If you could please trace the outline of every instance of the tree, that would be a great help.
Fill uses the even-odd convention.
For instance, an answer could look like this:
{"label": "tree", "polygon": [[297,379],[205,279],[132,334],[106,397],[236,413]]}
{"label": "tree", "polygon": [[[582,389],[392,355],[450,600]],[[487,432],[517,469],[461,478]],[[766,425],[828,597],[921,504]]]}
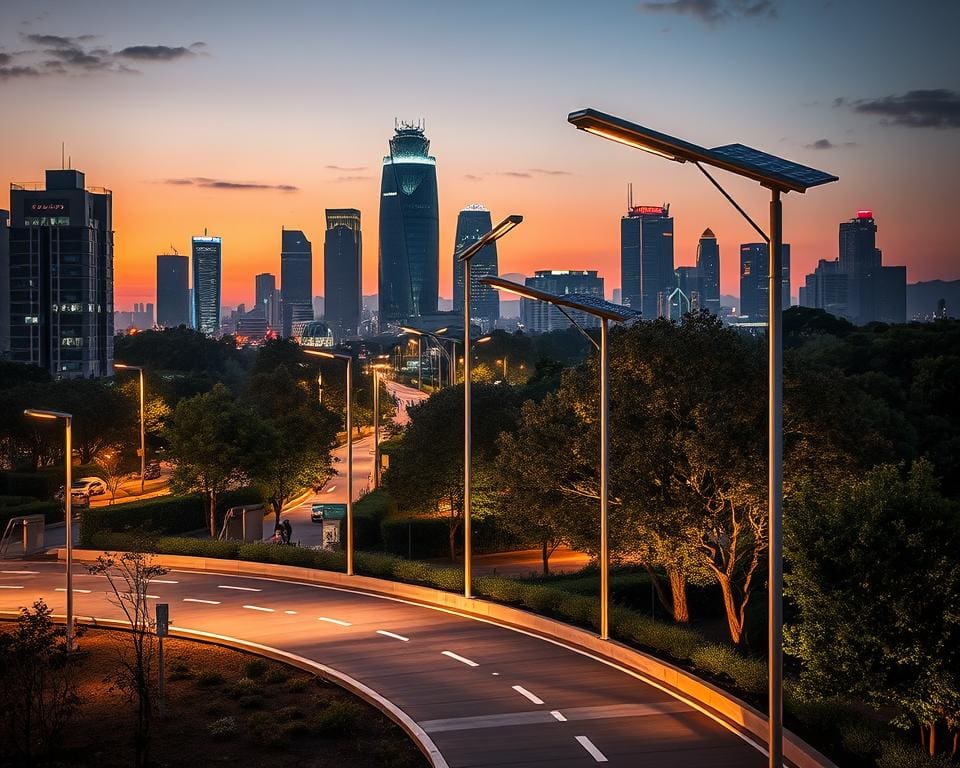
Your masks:
{"label": "tree", "polygon": [[251,377],[247,398],[253,408],[270,427],[260,448],[261,460],[250,469],[250,474],[266,501],[270,504],[279,523],[283,505],[296,494],[305,488],[320,488],[332,471],[331,450],[335,447],[339,418],[319,404],[303,383],[297,381],[284,366],[270,374],[262,373]]}
{"label": "tree", "polygon": [[786,516],[787,594],[797,608],[797,621],[787,628],[788,651],[803,662],[802,683],[820,696],[841,695],[860,699],[876,707],[892,707],[898,724],[918,727],[921,743],[932,756],[942,749],[937,734],[950,736],[945,749],[957,755],[960,701],[960,507],[940,494],[930,463],[918,461],[904,475],[896,465],[882,465],[829,491],[811,483],[802,484],[790,500]]}
{"label": "tree", "polygon": [[267,458],[264,454],[273,446],[271,428],[250,408],[237,402],[225,386],[218,384],[210,392],[185,399],[178,403],[166,426],[165,435],[169,445],[169,454],[177,462],[171,481],[174,490],[180,492],[195,490],[202,492],[208,500],[210,535],[217,536],[216,501],[221,493],[245,479],[251,469]]}
{"label": "tree", "polygon": [[110,599],[123,613],[130,626],[129,643],[120,647],[120,663],[114,676],[113,681],[137,706],[137,716],[134,734],[135,767],[140,768],[149,764],[150,731],[155,703],[155,663],[157,642],[154,630],[155,620],[151,617],[147,600],[150,582],[167,573],[167,569],[152,562],[152,556],[137,548],[131,551],[117,554],[109,552],[99,556],[94,564],[88,567],[90,574],[105,576],[112,592]]}
{"label": "tree", "polygon": [[4,764],[31,766],[54,751],[59,744],[64,728],[75,713],[80,702],[75,681],[75,661],[67,649],[65,628],[54,624],[51,610],[41,598],[30,609],[21,608],[12,631],[0,633],[0,730]]}
{"label": "tree", "polygon": [[129,474],[129,465],[125,462],[119,446],[111,446],[97,454],[95,462],[102,473],[102,478],[111,496],[111,504],[115,503],[115,495],[124,477]]}
{"label": "tree", "polygon": [[[447,520],[451,561],[455,559],[457,535],[463,520],[463,388],[447,387],[408,411],[411,418],[396,449],[391,451],[390,467],[384,476],[384,483],[403,509],[441,516]],[[473,481],[471,485],[472,514],[481,517],[494,510],[494,493],[498,480],[493,465],[496,454],[496,441],[501,432],[515,430],[518,413],[515,393],[509,387],[477,384],[472,388],[473,442]]]}

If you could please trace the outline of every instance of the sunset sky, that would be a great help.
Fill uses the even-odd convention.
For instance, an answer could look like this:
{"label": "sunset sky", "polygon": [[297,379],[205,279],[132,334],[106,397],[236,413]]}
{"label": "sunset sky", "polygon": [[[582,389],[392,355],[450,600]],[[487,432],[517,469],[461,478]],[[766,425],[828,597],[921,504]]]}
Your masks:
{"label": "sunset sky", "polygon": [[[327,207],[358,207],[363,214],[363,293],[376,293],[380,167],[396,119],[423,120],[437,161],[440,202],[440,294],[449,298],[455,215],[465,205],[481,201],[498,217],[521,212],[526,220],[499,245],[501,273],[551,268],[599,268],[609,293],[619,285],[619,222],[631,181],[636,204],[670,203],[675,218],[677,266],[694,263],[698,235],[709,225],[721,241],[722,293],[738,294],[738,243],[756,240],[754,232],[692,166],[676,164],[584,134],[566,123],[567,112],[590,106],[707,146],[739,142],[832,172],[840,182],[784,198],[785,240],[792,244],[793,295],[820,258],[836,258],[838,223],[867,207],[875,212],[885,264],[907,264],[909,281],[960,278],[955,214],[960,196],[960,3],[953,0],[867,1],[682,0],[659,2],[628,0],[453,0],[322,2],[122,2],[0,2],[0,182],[41,181],[44,169],[60,167],[61,141],[89,184],[110,187],[114,194],[116,307],[155,299],[155,254],[190,248],[190,236],[208,230],[223,237],[223,304],[251,303],[256,272],[279,272],[280,226],[303,229],[314,247],[314,294],[322,293],[323,214]],[[758,186],[721,174],[721,180],[756,219],[766,220],[767,195]]]}

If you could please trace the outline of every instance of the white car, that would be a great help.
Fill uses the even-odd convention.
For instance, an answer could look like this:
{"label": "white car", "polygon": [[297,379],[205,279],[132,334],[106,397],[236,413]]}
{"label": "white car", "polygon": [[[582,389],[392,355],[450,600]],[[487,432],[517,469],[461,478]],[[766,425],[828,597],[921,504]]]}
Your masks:
{"label": "white car", "polygon": [[97,477],[85,477],[77,480],[72,483],[71,488],[73,493],[84,493],[90,496],[106,494],[107,487],[103,480]]}

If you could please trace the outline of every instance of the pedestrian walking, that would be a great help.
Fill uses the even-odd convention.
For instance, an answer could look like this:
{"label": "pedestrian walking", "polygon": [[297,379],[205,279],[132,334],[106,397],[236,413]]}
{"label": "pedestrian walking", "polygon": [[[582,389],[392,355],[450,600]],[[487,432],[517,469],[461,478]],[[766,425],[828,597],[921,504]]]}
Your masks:
{"label": "pedestrian walking", "polygon": [[284,519],[282,523],[284,543],[289,544],[291,543],[292,535],[292,526],[289,521],[289,519]]}

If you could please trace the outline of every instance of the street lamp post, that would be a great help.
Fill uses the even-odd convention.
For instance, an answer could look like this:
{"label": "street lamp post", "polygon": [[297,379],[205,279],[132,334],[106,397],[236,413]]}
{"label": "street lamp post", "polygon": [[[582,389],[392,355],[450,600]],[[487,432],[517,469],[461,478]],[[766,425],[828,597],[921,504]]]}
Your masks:
{"label": "street lamp post", "polygon": [[66,552],[66,633],[65,638],[68,651],[72,651],[74,647],[74,630],[73,583],[72,567],[73,561],[72,508],[72,414],[48,410],[31,408],[24,411],[26,417],[50,420],[63,419],[65,426],[65,475],[64,494],[65,516]]}
{"label": "street lamp post", "polygon": [[[482,278],[480,282],[501,291],[510,292],[525,298],[546,302],[555,306],[568,317],[580,331],[586,335],[567,310],[572,309],[592,315],[600,320],[601,340],[597,348],[600,356],[600,480],[599,485],[600,507],[600,600],[601,606],[600,637],[603,641],[609,639],[609,568],[608,479],[609,469],[608,446],[609,399],[608,394],[608,321],[620,322],[638,317],[638,313],[626,307],[610,303],[599,297],[585,294],[568,294],[560,296],[499,278]],[[596,347],[592,337],[587,336]]]}
{"label": "street lamp post", "polygon": [[345,363],[346,373],[346,395],[345,399],[347,446],[347,511],[346,515],[347,529],[346,536],[347,540],[346,551],[346,572],[348,576],[354,575],[354,547],[353,524],[353,450],[352,427],[352,356],[317,350],[303,350],[306,354],[327,359],[336,359]]}
{"label": "street lamp post", "polygon": [[464,467],[463,525],[464,529],[464,594],[466,598],[472,597],[472,555],[470,506],[471,500],[471,413],[470,336],[471,317],[470,306],[471,284],[471,271],[470,266],[472,258],[486,246],[497,241],[522,222],[523,216],[514,214],[507,217],[457,255],[458,262],[463,264],[464,286]]}
{"label": "street lamp post", "polygon": [[389,369],[390,366],[386,364],[375,364],[370,367],[373,372],[374,400],[374,468],[373,477],[374,489],[379,488],[380,478],[380,457],[379,453],[380,433],[380,382],[379,375],[381,370]]}
{"label": "street lamp post", "polygon": [[145,491],[145,415],[144,404],[145,398],[144,375],[144,371],[142,366],[137,366],[120,363],[114,363],[114,370],[134,370],[139,372],[139,404],[140,426],[140,456],[141,460],[140,483],[140,495],[142,496]]}
{"label": "street lamp post", "polygon": [[[769,532],[768,593],[768,700],[769,724],[768,743],[769,767],[782,767],[782,434],[782,210],[781,195],[791,191],[803,193],[809,188],[839,180],[836,176],[782,159],[740,144],[734,144],[708,149],[592,109],[586,109],[570,113],[567,120],[579,129],[681,163],[692,162],[767,242],[769,251],[768,304],[768,525]],[[709,165],[758,182],[770,190],[769,233],[765,233],[702,165]]]}

